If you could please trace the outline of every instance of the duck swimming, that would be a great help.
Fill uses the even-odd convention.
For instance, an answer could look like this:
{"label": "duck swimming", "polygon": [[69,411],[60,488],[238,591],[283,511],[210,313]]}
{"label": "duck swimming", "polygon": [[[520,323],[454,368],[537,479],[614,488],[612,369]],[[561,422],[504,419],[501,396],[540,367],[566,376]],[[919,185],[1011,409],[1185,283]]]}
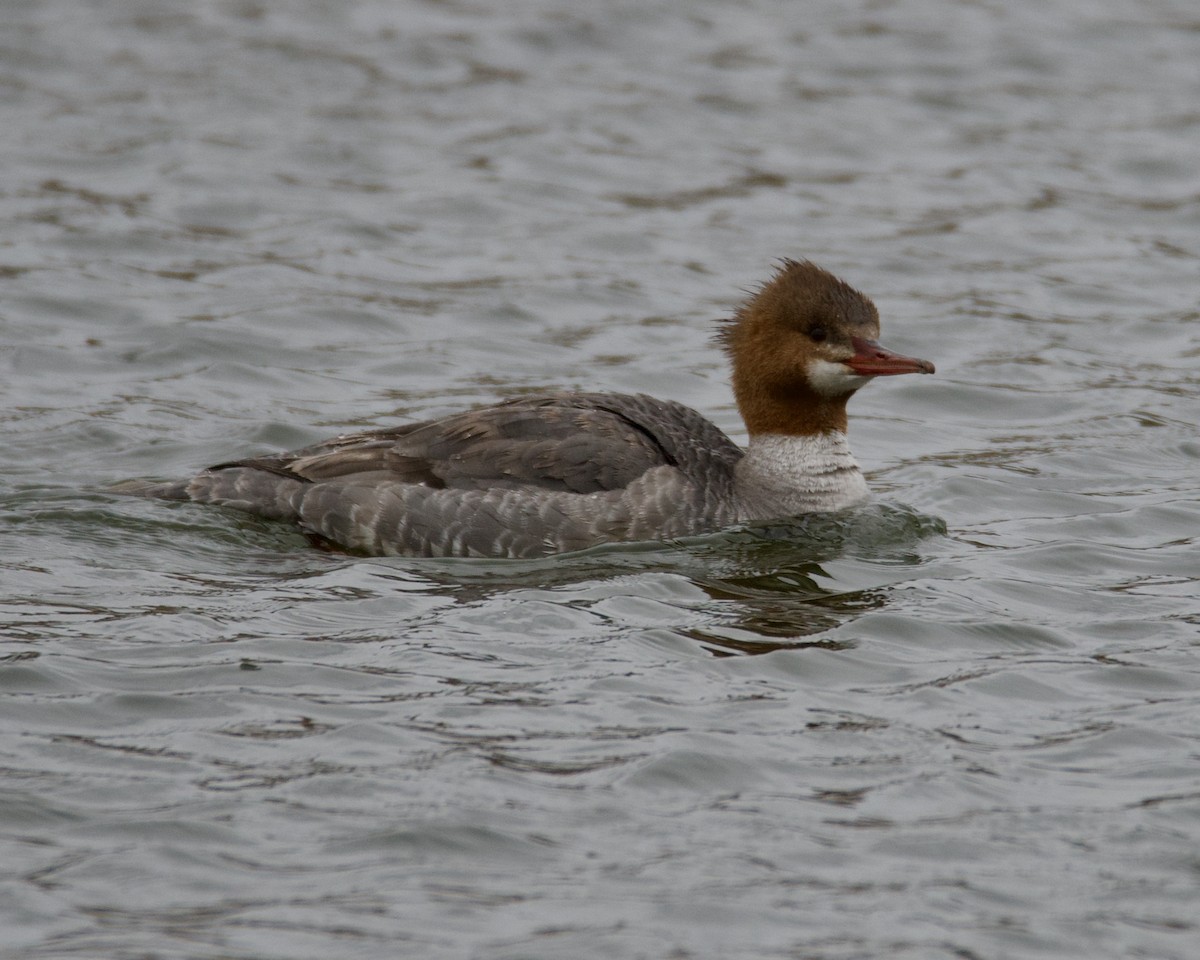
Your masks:
{"label": "duck swimming", "polygon": [[847,445],[847,400],[874,377],[935,371],[931,362],[893,353],[878,344],[879,314],[869,298],[809,261],[784,260],[775,275],[745,302],[716,335],[731,361],[733,393],[750,438],[744,450],[699,413],[679,403],[639,394],[567,393],[525,397],[432,420],[341,436],[296,451],[220,463],[187,480],[163,483],[129,481],[114,492],[223,506],[295,524],[321,545],[369,555],[452,556],[531,558],[609,542],[666,539],[715,531],[731,524],[840,510],[867,499],[867,485]]}

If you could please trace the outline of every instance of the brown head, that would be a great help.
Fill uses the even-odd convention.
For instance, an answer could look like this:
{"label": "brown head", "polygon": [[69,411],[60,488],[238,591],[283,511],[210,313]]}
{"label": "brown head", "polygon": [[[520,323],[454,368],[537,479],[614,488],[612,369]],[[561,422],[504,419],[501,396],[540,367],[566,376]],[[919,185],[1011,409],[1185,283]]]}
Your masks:
{"label": "brown head", "polygon": [[846,402],[853,393],[876,376],[935,372],[931,362],[895,354],[878,345],[879,315],[869,298],[811,262],[784,260],[776,275],[740,308],[717,336],[731,358],[735,398],[750,434],[806,435],[835,430],[847,430]]}

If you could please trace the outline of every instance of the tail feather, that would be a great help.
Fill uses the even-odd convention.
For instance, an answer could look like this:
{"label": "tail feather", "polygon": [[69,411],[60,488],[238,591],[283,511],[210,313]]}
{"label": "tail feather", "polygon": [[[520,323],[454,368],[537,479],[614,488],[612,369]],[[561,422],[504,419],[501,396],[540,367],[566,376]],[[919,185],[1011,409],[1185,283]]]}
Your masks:
{"label": "tail feather", "polygon": [[163,482],[158,482],[139,479],[131,479],[114,484],[106,488],[106,492],[114,494],[151,498],[186,501],[191,499],[186,491],[190,480]]}
{"label": "tail feather", "polygon": [[223,506],[271,519],[295,521],[298,517],[296,504],[307,482],[298,477],[292,478],[249,467],[233,467],[203,472],[187,480],[161,483],[141,480],[124,481],[109,488],[112,493],[150,498],[211,504]]}

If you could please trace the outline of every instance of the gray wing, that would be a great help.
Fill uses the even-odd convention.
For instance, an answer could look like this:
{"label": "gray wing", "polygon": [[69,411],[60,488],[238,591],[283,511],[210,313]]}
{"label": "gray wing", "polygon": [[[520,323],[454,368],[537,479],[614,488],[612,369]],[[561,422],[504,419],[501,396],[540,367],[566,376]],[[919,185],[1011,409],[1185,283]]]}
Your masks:
{"label": "gray wing", "polygon": [[723,454],[731,466],[742,453],[715,426],[685,406],[642,396],[584,394],[523,398],[422,423],[338,437],[311,447],[272,457],[251,458],[212,467],[212,472],[245,466],[280,477],[315,482],[354,478],[357,483],[384,482],[413,483],[436,489],[478,490],[526,487],[558,492],[589,493],[622,489],[655,466],[683,467]]}

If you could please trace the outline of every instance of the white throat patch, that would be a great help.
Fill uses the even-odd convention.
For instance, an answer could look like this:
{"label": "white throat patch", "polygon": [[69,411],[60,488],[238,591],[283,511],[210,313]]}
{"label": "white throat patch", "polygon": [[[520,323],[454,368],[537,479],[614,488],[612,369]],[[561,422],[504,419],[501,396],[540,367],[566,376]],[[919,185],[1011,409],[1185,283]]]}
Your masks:
{"label": "white throat patch", "polygon": [[832,398],[843,396],[862,387],[874,378],[853,373],[845,364],[816,358],[807,364],[806,373],[810,384],[816,393],[822,396]]}

